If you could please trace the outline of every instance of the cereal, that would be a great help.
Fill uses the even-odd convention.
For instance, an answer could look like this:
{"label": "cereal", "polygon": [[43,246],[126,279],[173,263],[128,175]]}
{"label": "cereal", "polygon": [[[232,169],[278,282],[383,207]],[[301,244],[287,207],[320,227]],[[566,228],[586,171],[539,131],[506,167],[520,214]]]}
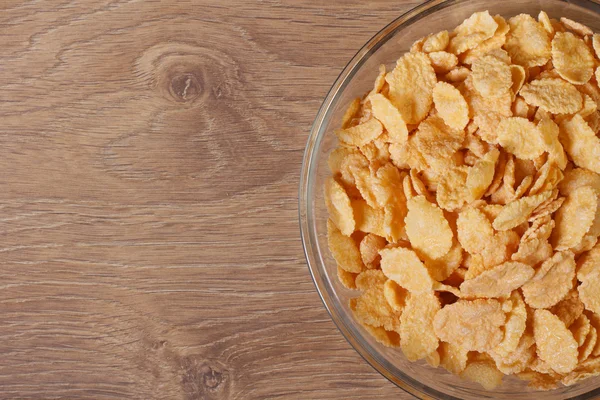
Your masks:
{"label": "cereal", "polygon": [[391,101],[399,110],[404,120],[408,124],[415,124],[421,122],[428,113],[433,101],[432,96],[433,89],[437,81],[435,72],[428,57],[423,53],[408,53],[398,60],[395,69],[386,76],[386,80],[389,85],[389,96]]}
{"label": "cereal", "polygon": [[428,54],[431,64],[435,72],[439,74],[447,73],[457,66],[458,62],[458,59],[456,55],[443,51],[436,51]]}
{"label": "cereal", "polygon": [[476,161],[472,168],[470,168],[467,178],[466,185],[469,192],[471,201],[480,199],[484,194],[493,181],[496,163],[499,157],[500,152],[496,149],[492,149],[479,160]]}
{"label": "cereal", "polygon": [[482,96],[491,97],[496,97],[509,90],[513,86],[511,68],[505,63],[492,56],[484,56],[475,60],[472,65],[472,70],[473,84],[475,88]]}
{"label": "cereal", "polygon": [[445,342],[441,342],[439,347],[438,352],[440,356],[440,365],[448,371],[455,374],[459,374],[466,368],[468,359],[468,350],[465,350],[463,347]]}
{"label": "cereal", "polygon": [[530,16],[525,14],[521,14],[509,19],[510,31],[508,34],[505,48],[510,55],[513,62],[524,67],[529,68],[546,64],[551,57],[551,44],[547,33],[542,26]]}
{"label": "cereal", "polygon": [[560,79],[550,78],[535,80],[524,85],[520,91],[520,95],[524,98],[527,103],[540,108],[545,111],[556,114],[570,114],[578,112],[583,107],[583,99],[582,95],[575,86]]}
{"label": "cereal", "polygon": [[490,14],[486,11],[475,13],[456,28],[454,32],[456,35],[450,39],[449,46],[449,51],[455,54],[461,54],[468,50],[475,48],[484,41],[492,37],[498,28],[498,24]]}
{"label": "cereal", "polygon": [[399,111],[386,97],[378,93],[369,96],[373,112],[373,116],[383,124],[392,142],[401,144],[407,141],[408,131],[405,123]]}
{"label": "cereal", "polygon": [[382,237],[378,236],[374,234],[368,234],[361,240],[359,248],[362,260],[365,266],[370,269],[378,268],[380,263],[381,258],[378,252],[382,249],[387,245],[387,241]]}
{"label": "cereal", "polygon": [[370,119],[368,121],[356,126],[336,131],[336,134],[340,142],[352,146],[362,146],[367,144],[382,134],[383,130],[382,124],[377,119]]}
{"label": "cereal", "polygon": [[511,229],[526,221],[529,216],[541,203],[548,199],[551,195],[551,191],[546,191],[546,192],[518,199],[504,206],[502,210],[493,222],[494,229],[501,231]]}
{"label": "cereal", "polygon": [[439,367],[490,390],[501,385],[503,375],[512,375],[528,382],[532,389],[548,390],[571,385],[600,373],[600,146],[600,34],[595,34],[586,26],[566,18],[552,19],[542,10],[536,18],[523,14],[507,19],[484,11],[474,14],[453,30],[433,33],[416,41],[390,72],[381,64],[372,87],[365,95],[350,100],[336,134],[340,146],[332,150],[327,161],[332,176],[326,179],[323,193],[329,216],[327,226],[328,244],[337,268],[338,288],[351,295],[349,306],[356,319],[381,347],[399,348],[410,361],[423,360],[433,368]]}
{"label": "cereal", "polygon": [[534,276],[535,272],[533,268],[528,265],[517,262],[507,262],[482,273],[473,279],[466,281],[461,284],[460,289],[462,296],[471,297],[478,297],[495,298],[509,296],[512,291],[517,289],[527,282]]}
{"label": "cereal", "polygon": [[401,348],[408,360],[415,361],[425,357],[437,349],[439,341],[433,330],[433,321],[435,317],[440,309],[440,304],[438,298],[431,292],[416,294],[410,294],[403,312],[400,318],[400,330]]}
{"label": "cereal", "polygon": [[476,361],[468,364],[464,371],[460,375],[462,378],[478,383],[487,390],[493,390],[502,384],[503,373],[498,370],[495,364],[492,360],[488,360],[484,361]]}
{"label": "cereal", "polygon": [[347,236],[351,235],[355,228],[355,223],[354,214],[350,199],[342,186],[333,178],[329,178],[325,185],[325,198],[328,211],[332,222],[343,234]]}
{"label": "cereal", "polygon": [[469,121],[469,111],[468,106],[460,91],[450,84],[445,82],[438,82],[434,88],[433,93],[433,99],[436,109],[446,125],[454,129],[464,129]]}
{"label": "cereal", "polygon": [[418,257],[415,252],[409,249],[401,248],[389,248],[380,251],[381,257],[381,269],[386,276],[408,291],[417,293],[431,291],[433,285],[433,281],[429,274],[428,270]]}
{"label": "cereal", "polygon": [[431,35],[427,37],[422,46],[424,52],[428,53],[437,52],[445,50],[448,45],[450,40],[448,31],[442,31],[435,34]]}
{"label": "cereal", "polygon": [[563,120],[560,124],[560,139],[567,153],[576,165],[585,168],[600,174],[600,140],[584,119],[580,115],[576,114],[570,119]]}
{"label": "cereal", "polygon": [[453,233],[440,208],[430,202],[424,196],[420,195],[411,199],[408,203],[408,213],[405,220],[406,226],[406,231],[412,246],[417,251],[424,254],[431,259],[436,259],[441,257],[448,253],[452,245]]}
{"label": "cereal", "polygon": [[572,248],[578,245],[592,225],[595,218],[598,205],[598,197],[596,192],[590,186],[583,186],[573,191],[558,210],[555,216],[556,226],[552,233],[551,241],[555,249],[559,250],[564,250]]}
{"label": "cereal", "polygon": [[557,32],[552,42],[552,61],[556,70],[562,78],[575,85],[582,85],[588,82],[594,73],[594,58],[589,48],[582,39],[569,32]]}
{"label": "cereal", "polygon": [[556,252],[552,258],[545,261],[537,271],[531,280],[522,287],[525,302],[530,306],[534,308],[548,308],[553,306],[563,299],[573,287],[573,279],[575,275],[575,262],[573,253],[568,252]]}
{"label": "cereal", "polygon": [[542,154],[545,149],[541,135],[536,125],[525,118],[517,117],[511,117],[501,121],[498,127],[498,143],[509,152],[522,159],[534,159]]}
{"label": "cereal", "polygon": [[365,268],[363,264],[360,252],[354,240],[350,237],[343,235],[331,220],[329,220],[327,225],[328,233],[328,244],[331,252],[339,267],[351,273],[360,273]]}
{"label": "cereal", "polygon": [[555,371],[562,374],[568,373],[574,370],[578,361],[578,345],[572,334],[558,317],[546,310],[536,310],[534,316],[534,334],[536,342],[538,355],[540,359],[548,363],[551,368]]}
{"label": "cereal", "polygon": [[506,321],[506,317],[502,309],[501,303],[492,299],[487,300],[479,299],[471,301],[462,300],[447,306],[438,311],[433,322],[435,333],[440,340],[462,347],[467,350],[483,352],[494,348],[501,342],[504,335],[502,328]]}

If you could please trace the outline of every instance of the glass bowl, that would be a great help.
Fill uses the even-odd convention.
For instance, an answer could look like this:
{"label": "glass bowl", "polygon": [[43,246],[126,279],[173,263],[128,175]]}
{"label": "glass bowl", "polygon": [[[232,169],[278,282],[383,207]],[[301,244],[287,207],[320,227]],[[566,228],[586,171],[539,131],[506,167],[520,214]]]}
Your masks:
{"label": "glass bowl", "polygon": [[375,341],[354,318],[348,306],[348,300],[357,294],[343,287],[337,279],[336,264],[328,250],[326,234],[326,224],[328,217],[323,196],[323,184],[330,174],[327,164],[328,153],[336,146],[336,138],[332,131],[340,127],[343,114],[351,101],[371,89],[380,64],[385,64],[391,70],[398,58],[409,49],[412,43],[427,34],[446,29],[451,30],[474,12],[488,10],[492,15],[499,14],[507,18],[522,13],[527,13],[536,16],[541,9],[557,19],[563,16],[588,25],[596,32],[600,32],[600,2],[596,0],[502,0],[498,1],[480,0],[432,0],[421,5],[401,16],[378,33],[354,56],[333,85],[322,105],[312,127],[304,156],[299,194],[299,212],[302,238],[307,261],[315,284],[324,304],[336,325],[348,341],[362,357],[384,376],[399,387],[421,399],[585,399],[600,398],[600,377],[588,379],[570,387],[563,387],[546,393],[527,388],[526,383],[515,378],[505,378],[503,385],[493,391],[488,391],[476,384],[462,380],[440,368],[435,369],[422,362],[408,362],[399,349],[386,348]]}

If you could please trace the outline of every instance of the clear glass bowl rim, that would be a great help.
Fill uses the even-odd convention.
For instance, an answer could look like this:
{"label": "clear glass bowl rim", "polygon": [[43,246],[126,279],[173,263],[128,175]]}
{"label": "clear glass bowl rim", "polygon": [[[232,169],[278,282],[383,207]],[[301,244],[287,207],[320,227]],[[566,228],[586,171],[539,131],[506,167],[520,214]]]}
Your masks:
{"label": "clear glass bowl rim", "polygon": [[[330,89],[318,112],[311,129],[303,157],[299,188],[299,218],[301,238],[305,255],[309,270],[318,293],[325,307],[333,321],[344,337],[359,355],[388,380],[407,392],[420,399],[427,400],[445,399],[452,400],[462,400],[439,392],[423,383],[418,388],[409,383],[407,376],[396,376],[361,344],[361,335],[343,315],[337,313],[333,304],[335,300],[329,292],[333,290],[323,279],[319,272],[324,270],[323,261],[314,244],[317,240],[316,226],[313,222],[313,211],[309,202],[314,198],[313,189],[310,184],[315,173],[318,154],[313,151],[318,148],[325,133],[324,128],[327,124],[328,112],[338,95],[346,87],[363,64],[369,57],[374,52],[398,31],[408,26],[425,15],[426,16],[461,0],[429,0],[414,7],[391,22],[371,38],[355,55],[344,68]],[[582,400],[600,398],[600,387],[587,393],[570,398],[569,400]],[[576,0],[558,0],[567,3],[581,3]],[[600,4],[597,0],[589,0],[588,2]]]}

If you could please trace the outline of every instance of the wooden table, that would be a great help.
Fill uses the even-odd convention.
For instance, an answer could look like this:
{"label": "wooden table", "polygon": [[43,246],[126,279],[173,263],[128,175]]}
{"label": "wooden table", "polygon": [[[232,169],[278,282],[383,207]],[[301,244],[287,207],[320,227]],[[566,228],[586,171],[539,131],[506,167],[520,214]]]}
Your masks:
{"label": "wooden table", "polygon": [[306,267],[297,223],[297,188],[303,150],[313,118],[330,85],[357,49],[378,30],[417,2],[412,1],[230,0],[1,0],[0,5],[0,303],[0,398],[182,399],[411,399],[367,365],[342,337],[323,308]]}

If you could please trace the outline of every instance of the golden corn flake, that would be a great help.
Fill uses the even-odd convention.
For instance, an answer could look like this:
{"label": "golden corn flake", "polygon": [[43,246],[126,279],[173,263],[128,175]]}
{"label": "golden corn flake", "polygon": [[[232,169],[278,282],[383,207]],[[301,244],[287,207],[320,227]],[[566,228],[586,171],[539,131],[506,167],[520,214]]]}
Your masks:
{"label": "golden corn flake", "polygon": [[416,145],[418,150],[430,167],[443,167],[447,165],[447,159],[460,149],[465,137],[465,130],[453,129],[446,125],[442,117],[434,115],[429,117],[420,124],[415,136]]}
{"label": "golden corn flake", "polygon": [[428,54],[431,64],[433,68],[436,73],[441,74],[447,73],[458,65],[458,59],[456,55],[443,51],[436,51]]}
{"label": "golden corn flake", "polygon": [[505,48],[510,55],[513,62],[527,68],[544,65],[550,60],[551,54],[551,44],[548,34],[542,26],[537,21],[527,14],[521,14],[509,19],[510,31],[507,36]]}
{"label": "golden corn flake", "polygon": [[362,146],[367,144],[382,134],[383,130],[382,124],[377,119],[371,119],[361,124],[347,129],[336,130],[336,134],[341,143],[349,145],[358,146]]}
{"label": "golden corn flake", "polygon": [[484,213],[480,210],[476,208],[468,208],[459,214],[457,221],[457,237],[462,247],[471,254],[477,254],[482,253],[494,237],[494,230],[490,222]]}
{"label": "golden corn flake", "polygon": [[437,205],[430,203],[424,196],[420,195],[411,199],[408,203],[408,213],[405,221],[407,234],[414,249],[432,259],[436,259],[446,255],[452,246],[453,233],[440,208]]}
{"label": "golden corn flake", "polygon": [[470,74],[470,70],[468,68],[464,67],[457,67],[445,74],[444,78],[446,82],[461,82],[465,81]]}
{"label": "golden corn flake", "polygon": [[380,270],[366,270],[357,276],[356,281],[357,288],[363,292],[359,297],[351,299],[350,303],[350,307],[356,317],[361,323],[370,325],[374,327],[383,327],[387,330],[392,331],[397,331],[400,327],[400,313],[393,310],[386,300],[384,293],[384,285],[387,279]]}
{"label": "golden corn flake", "polygon": [[349,236],[354,232],[355,226],[355,222],[353,210],[350,199],[342,186],[333,178],[329,178],[326,182],[325,187],[325,199],[330,218],[333,223],[344,235]]}
{"label": "golden corn flake", "polygon": [[580,299],[577,290],[571,290],[565,298],[551,308],[550,307],[550,311],[554,314],[564,323],[567,328],[571,326],[582,314],[584,310],[584,306]]}
{"label": "golden corn flake", "polygon": [[550,191],[545,191],[547,192],[521,198],[510,203],[505,206],[493,222],[494,229],[501,231],[511,229],[527,221],[530,214],[543,202],[552,196]]}
{"label": "golden corn flake", "polygon": [[439,343],[438,339],[433,330],[433,322],[434,318],[440,309],[440,302],[433,292],[423,292],[425,293],[409,294],[406,305],[400,318],[400,337],[401,348],[404,354],[409,361],[415,361],[424,358],[436,350]]}
{"label": "golden corn flake", "polygon": [[492,182],[494,177],[496,163],[499,157],[500,153],[497,149],[494,148],[485,155],[472,166],[469,170],[466,183],[468,189],[470,193],[470,200],[472,201],[480,199],[485,193]]}
{"label": "golden corn flake", "polygon": [[560,251],[572,248],[578,245],[592,225],[595,218],[598,205],[598,196],[592,187],[584,186],[574,190],[567,198],[563,204],[558,210],[555,215],[556,226],[552,233],[551,242],[555,248]]}
{"label": "golden corn flake", "polygon": [[519,94],[530,104],[548,112],[556,114],[572,114],[577,112],[582,109],[583,103],[583,99],[582,95],[575,86],[560,79],[547,78],[545,79],[535,80],[524,85]]}
{"label": "golden corn flake", "polygon": [[570,386],[575,384],[583,380],[588,378],[593,377],[600,375],[600,358],[597,357],[593,358],[589,358],[581,362],[573,371],[562,378],[561,382],[566,386]]}
{"label": "golden corn flake", "polygon": [[442,31],[435,34],[429,35],[425,40],[422,46],[423,52],[429,53],[441,51],[445,50],[449,43],[450,38],[448,31]]}
{"label": "golden corn flake", "polygon": [[567,156],[559,139],[559,127],[555,122],[548,118],[544,118],[538,122],[538,129],[541,134],[545,147],[545,151],[547,151],[549,160],[553,161],[561,170],[565,169],[568,161]]}
{"label": "golden corn flake", "polygon": [[542,361],[548,363],[551,368],[558,373],[565,374],[574,370],[578,361],[578,345],[570,331],[565,326],[559,318],[547,310],[536,310],[534,316],[534,334],[536,342],[538,355]]}
{"label": "golden corn flake", "polygon": [[466,182],[468,175],[468,168],[463,166],[453,168],[443,174],[437,188],[436,197],[437,202],[442,209],[449,211],[455,211],[461,208],[468,200],[469,194],[466,188]]}
{"label": "golden corn flake", "polygon": [[590,28],[585,25],[567,18],[565,17],[561,17],[560,20],[561,24],[573,32],[581,36],[588,36],[593,34],[593,32]]}
{"label": "golden corn flake", "polygon": [[415,124],[421,122],[429,112],[431,105],[433,101],[432,96],[433,89],[437,81],[435,72],[428,57],[423,53],[408,53],[399,59],[394,70],[385,77],[389,85],[389,95],[390,99],[400,112],[404,120],[408,124]]}
{"label": "golden corn flake", "polygon": [[498,24],[490,14],[486,11],[475,13],[454,30],[455,35],[450,40],[448,48],[451,53],[460,54],[476,47],[484,41],[492,37],[498,28]]}
{"label": "golden corn flake", "polygon": [[378,268],[381,258],[378,252],[382,249],[387,245],[387,241],[382,237],[378,236],[374,234],[368,234],[361,240],[359,248],[362,260],[365,266],[370,269]]}
{"label": "golden corn flake", "polygon": [[539,11],[541,12],[538,15],[538,22],[541,24],[551,38],[554,35],[555,31],[551,21],[547,13],[543,11]]}
{"label": "golden corn flake", "polygon": [[502,328],[505,324],[506,318],[500,302],[491,299],[487,300],[478,299],[472,301],[462,300],[446,306],[436,314],[433,324],[436,335],[443,341],[463,348],[470,351],[487,351],[497,346],[501,341],[504,335]]}
{"label": "golden corn flake", "polygon": [[380,251],[381,257],[381,269],[386,276],[408,291],[413,292],[423,292],[432,291],[433,280],[429,274],[428,270],[413,250],[402,248],[388,248]]}
{"label": "golden corn flake", "polygon": [[391,142],[401,144],[407,141],[408,131],[405,123],[399,111],[386,97],[378,93],[369,96],[369,100],[371,103],[374,117],[382,123],[388,133]]}
{"label": "golden corn flake", "polygon": [[492,56],[485,56],[475,60],[472,65],[472,72],[473,84],[475,88],[482,96],[491,97],[497,97],[503,93],[508,91],[512,86],[512,76],[510,67],[505,63]]}
{"label": "golden corn flake", "polygon": [[356,221],[356,230],[366,233],[372,233],[383,237],[387,235],[384,229],[385,221],[385,210],[380,208],[374,208],[368,205],[366,201],[361,199],[359,200],[352,200],[352,205]]}
{"label": "golden corn flake", "polygon": [[349,272],[342,268],[338,265],[337,268],[337,275],[340,282],[343,286],[349,289],[356,289],[356,285],[355,281],[358,274]]}
{"label": "golden corn flake", "polygon": [[493,390],[502,384],[503,373],[498,370],[494,362],[490,360],[486,361],[477,361],[468,363],[464,371],[460,373],[461,378],[480,384],[485,390]]}
{"label": "golden corn flake", "polygon": [[582,85],[589,81],[594,73],[594,58],[589,48],[582,39],[569,32],[563,33],[558,31],[552,41],[552,61],[555,68],[562,78],[576,85]]}
{"label": "golden corn flake", "polygon": [[556,252],[552,258],[545,261],[537,271],[531,280],[522,286],[522,291],[525,301],[530,307],[537,308],[548,308],[553,306],[566,297],[569,292],[573,287],[573,281],[575,274],[575,262],[573,253],[568,252]]}
{"label": "golden corn flake", "polygon": [[450,84],[443,82],[438,82],[433,91],[433,99],[436,109],[446,125],[454,129],[460,130],[464,129],[469,121],[469,109],[467,104],[460,91]]}
{"label": "golden corn flake", "polygon": [[461,284],[460,289],[462,296],[469,297],[477,297],[496,298],[509,296],[512,291],[517,289],[531,279],[535,273],[534,269],[529,265],[518,262],[506,262],[482,273],[474,279],[468,280]]}
{"label": "golden corn flake", "polygon": [[452,344],[444,342],[441,342],[438,349],[438,353],[440,357],[440,365],[445,369],[450,372],[454,374],[459,374],[466,368],[468,359],[468,351],[462,347]]}
{"label": "golden corn flake", "polygon": [[460,267],[463,259],[463,250],[457,240],[455,239],[449,252],[445,255],[437,259],[429,259],[426,255],[422,254],[419,255],[423,261],[432,278],[437,281],[443,281],[449,277],[454,271]]}
{"label": "golden corn flake", "polygon": [[597,266],[592,272],[585,274],[578,273],[578,279],[582,282],[578,287],[579,296],[586,309],[596,313],[600,313],[600,291],[598,290],[600,283],[600,270]]}
{"label": "golden corn flake", "polygon": [[546,150],[540,133],[536,125],[525,118],[515,117],[502,120],[498,127],[498,143],[509,152],[522,159],[533,159],[539,156]]}
{"label": "golden corn flake", "polygon": [[350,237],[343,235],[331,220],[329,220],[327,225],[328,233],[328,244],[331,252],[339,267],[351,273],[359,273],[364,270],[364,267],[359,249],[355,241]]}
{"label": "golden corn flake", "polygon": [[379,68],[379,73],[376,79],[375,78],[374,86],[372,90],[369,94],[369,97],[375,94],[380,93],[385,85],[386,81],[385,80],[386,73],[386,69],[385,65],[381,64]]}
{"label": "golden corn flake", "polygon": [[390,279],[388,279],[384,285],[384,295],[388,303],[393,310],[397,312],[401,312],[404,309],[409,292]]}
{"label": "golden corn flake", "polygon": [[573,335],[579,346],[583,345],[591,329],[591,324],[588,318],[583,314],[577,319],[573,323],[569,328],[569,329]]}
{"label": "golden corn flake", "polygon": [[584,119],[580,115],[576,114],[572,119],[565,119],[560,124],[560,140],[564,148],[575,164],[580,167],[586,168],[596,173],[600,173],[600,140]]}

